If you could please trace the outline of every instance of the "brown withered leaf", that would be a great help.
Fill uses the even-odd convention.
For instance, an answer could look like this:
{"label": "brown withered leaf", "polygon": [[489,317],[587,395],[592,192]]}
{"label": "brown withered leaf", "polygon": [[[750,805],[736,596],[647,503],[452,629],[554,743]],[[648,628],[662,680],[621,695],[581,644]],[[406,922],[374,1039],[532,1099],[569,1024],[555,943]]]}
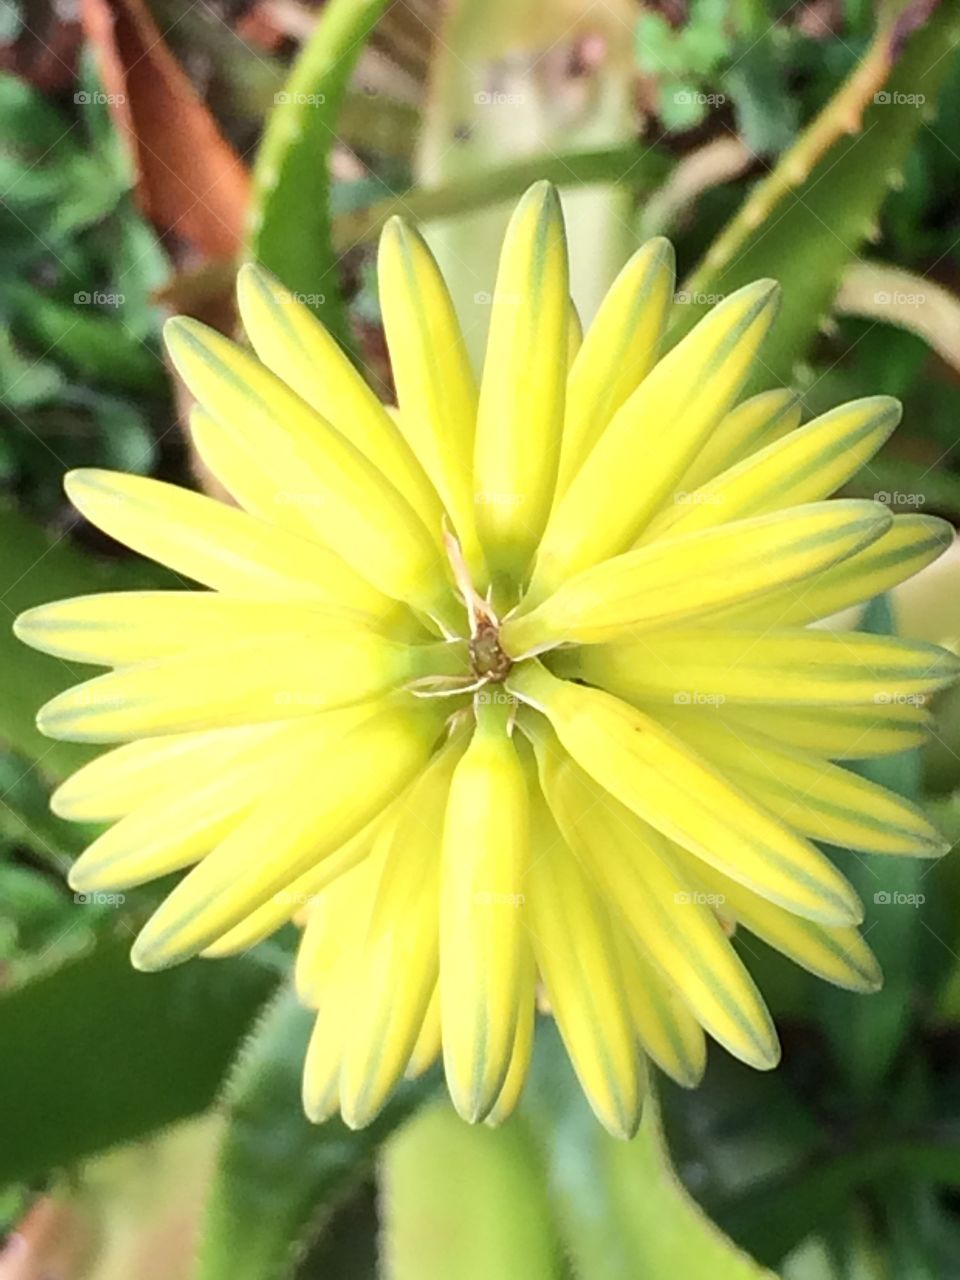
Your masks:
{"label": "brown withered leaf", "polygon": [[200,260],[233,257],[240,249],[249,199],[249,175],[170,50],[142,0],[81,0],[81,19],[88,39],[93,47],[116,126],[131,148],[137,177],[137,194],[144,212],[160,231],[177,235]]}

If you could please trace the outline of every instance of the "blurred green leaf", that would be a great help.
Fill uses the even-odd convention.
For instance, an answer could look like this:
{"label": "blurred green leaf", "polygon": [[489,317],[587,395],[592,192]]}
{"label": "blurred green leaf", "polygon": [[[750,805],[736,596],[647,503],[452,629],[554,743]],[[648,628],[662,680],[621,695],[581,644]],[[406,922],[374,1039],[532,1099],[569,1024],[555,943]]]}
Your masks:
{"label": "blurred green leaf", "polygon": [[[538,1153],[523,1122],[515,1120],[498,1129],[466,1125],[445,1101],[437,1102],[412,1119],[386,1146],[381,1165],[381,1188],[384,1201],[384,1276],[389,1280],[445,1280],[453,1274],[460,1280],[480,1280],[522,1273],[524,1280],[555,1280],[562,1274],[561,1247],[553,1221]],[[435,1230],[436,1223],[444,1223],[444,1231]]]}
{"label": "blurred green leaf", "polygon": [[0,739],[30,761],[35,762],[46,776],[58,779],[97,753],[87,746],[47,739],[35,728],[35,714],[40,705],[60,691],[95,673],[92,668],[40,654],[17,641],[10,628],[16,615],[30,606],[91,592],[168,585],[173,579],[164,571],[143,561],[129,560],[118,562],[97,561],[70,545],[63,534],[56,539],[14,511],[0,509],[0,668],[4,673],[4,695],[0,700]]}
{"label": "blurred green leaf", "polygon": [[[316,1127],[303,1114],[301,1095],[303,1062],[315,1014],[302,1008],[290,989],[281,991],[242,1049],[225,1096],[227,1122],[206,1212],[197,1280],[280,1280],[289,1275],[306,1236],[318,1235],[339,1202],[371,1174],[376,1153],[385,1139],[436,1087],[430,1078],[403,1084],[371,1127],[352,1133],[338,1117]],[[322,1256],[322,1244],[311,1252],[314,1259]]]}
{"label": "blurred green leaf", "polygon": [[656,1280],[682,1276],[686,1280],[772,1280],[771,1274],[735,1246],[704,1214],[677,1179],[665,1144],[656,1096],[652,1082],[639,1135],[632,1142],[620,1142],[607,1135],[591,1113],[552,1025],[544,1020],[538,1031],[532,1078],[524,1094],[520,1113],[530,1124],[544,1163],[556,1222],[579,1280],[636,1280],[640,1276]]}
{"label": "blurred green leaf", "polygon": [[[701,265],[683,287],[697,302],[678,309],[673,336],[688,332],[705,311],[712,296],[724,296],[759,277],[775,277],[783,286],[786,303],[765,347],[756,386],[791,382],[830,306],[842,273],[871,232],[890,184],[897,181],[917,136],[934,105],[951,64],[950,49],[957,47],[960,7],[955,0],[944,0],[908,41],[889,78],[866,75],[860,67],[756,189],[714,243]],[[870,63],[883,69],[894,39],[891,25],[879,28]]]}
{"label": "blurred green leaf", "polygon": [[278,981],[278,971],[255,956],[215,962],[198,961],[154,976],[137,973],[129,963],[130,936],[110,936],[57,969],[0,996],[0,1042],[4,1047],[4,1068],[0,1076],[0,1183],[40,1175],[203,1110],[213,1100],[246,1027]]}
{"label": "blurred green leaf", "polygon": [[275,97],[254,166],[253,210],[248,250],[251,257],[271,270],[288,288],[302,295],[341,342],[348,337],[337,277],[337,262],[331,245],[329,156],[337,135],[337,120],[351,73],[369,34],[386,6],[386,0],[329,0],[318,18],[313,33],[300,52],[284,88]]}

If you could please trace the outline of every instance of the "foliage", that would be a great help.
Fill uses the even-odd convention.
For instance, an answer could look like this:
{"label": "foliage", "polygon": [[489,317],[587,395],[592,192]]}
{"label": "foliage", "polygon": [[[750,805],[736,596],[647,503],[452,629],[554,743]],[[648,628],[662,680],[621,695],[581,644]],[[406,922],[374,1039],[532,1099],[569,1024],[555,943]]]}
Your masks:
{"label": "foliage", "polygon": [[[672,335],[688,331],[712,299],[759,275],[777,276],[788,298],[762,372],[765,385],[797,383],[808,417],[840,399],[887,391],[905,401],[905,426],[849,491],[955,518],[959,515],[960,183],[960,3],[788,5],[697,0],[684,7],[580,3],[387,6],[383,0],[328,0],[312,23],[304,9],[251,5],[188,13],[164,0],[97,0],[78,21],[53,6],[4,8],[0,84],[0,596],[8,618],[39,600],[170,581],[97,537],[64,508],[61,474],[74,465],[108,466],[193,483],[198,472],[179,422],[184,398],[163,364],[159,331],[166,308],[187,309],[230,331],[234,240],[308,300],[379,386],[388,380],[370,264],[378,230],[397,211],[420,220],[448,263],[461,305],[489,277],[505,201],[543,175],[562,186],[574,248],[590,265],[572,291],[584,318],[636,242],[647,209],[676,244],[681,271]],[[939,866],[863,857],[843,866],[868,904],[867,932],[888,976],[883,993],[867,998],[827,989],[755,942],[741,941],[784,1033],[785,1064],[765,1078],[714,1054],[702,1087],[691,1095],[653,1077],[642,1133],[629,1145],[608,1139],[589,1116],[546,1016],[521,1111],[503,1130],[469,1130],[436,1097],[436,1073],[408,1083],[370,1130],[352,1134],[338,1119],[314,1128],[301,1116],[298,1075],[311,1020],[288,991],[289,935],[227,961],[197,961],[159,977],[133,973],[126,952],[151,898],[77,902],[62,874],[88,836],[48,813],[48,790],[90,752],[40,737],[32,712],[79,673],[20,645],[0,634],[0,1141],[0,1225],[31,1229],[30,1207],[46,1189],[89,1214],[104,1150],[147,1139],[187,1116],[217,1115],[194,1280],[495,1275],[543,1280],[619,1280],[628,1276],[808,1280],[960,1276],[960,1070],[960,875],[952,856]],[[855,767],[928,808],[949,834],[960,838],[959,697],[948,695],[933,751]],[[875,602],[860,625],[957,643],[953,576],[897,603]],[[232,176],[215,215],[182,178],[214,156]],[[108,1264],[87,1258],[69,1280],[109,1280]],[[158,101],[177,104],[177,131],[143,109]],[[124,33],[155,31],[138,55]]]}

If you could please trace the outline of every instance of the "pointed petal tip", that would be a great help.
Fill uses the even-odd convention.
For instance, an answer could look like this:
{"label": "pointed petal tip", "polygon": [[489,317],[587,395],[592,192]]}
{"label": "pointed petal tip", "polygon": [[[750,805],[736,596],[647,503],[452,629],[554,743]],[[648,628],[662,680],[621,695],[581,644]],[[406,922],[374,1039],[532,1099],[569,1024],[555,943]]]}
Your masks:
{"label": "pointed petal tip", "polygon": [[171,966],[173,962],[166,959],[151,947],[149,940],[144,941],[142,933],[135,941],[130,951],[130,960],[133,967],[138,971],[144,973],[155,973]]}

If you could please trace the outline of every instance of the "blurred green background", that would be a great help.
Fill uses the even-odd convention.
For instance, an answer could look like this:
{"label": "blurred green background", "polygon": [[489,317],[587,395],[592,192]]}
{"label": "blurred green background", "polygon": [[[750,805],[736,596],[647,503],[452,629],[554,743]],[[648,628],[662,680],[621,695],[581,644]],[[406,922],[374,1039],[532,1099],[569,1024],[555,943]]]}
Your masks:
{"label": "blurred green background", "polygon": [[[0,599],[4,618],[45,599],[163,579],[69,513],[60,480],[73,465],[106,466],[208,486],[183,430],[186,400],[165,364],[158,334],[165,315],[186,311],[233,333],[232,275],[244,256],[264,262],[335,330],[385,399],[392,393],[372,274],[376,232],[394,211],[421,221],[451,283],[472,354],[482,351],[499,243],[513,199],[539,176],[560,185],[570,234],[574,298],[585,323],[635,245],[655,233],[672,237],[680,262],[673,333],[684,333],[716,298],[758,275],[781,280],[786,304],[755,385],[794,384],[810,417],[843,399],[885,391],[904,400],[904,426],[850,492],[960,520],[960,2],[562,0],[81,0],[0,0]],[[35,707],[77,678],[78,668],[25,650],[2,627],[0,654],[0,1280],[262,1280],[388,1277],[398,1280],[749,1280],[934,1280],[960,1277],[960,872],[956,859],[883,870],[884,904],[868,856],[853,871],[868,902],[867,932],[888,976],[883,993],[861,998],[830,990],[751,941],[748,958],[783,1033],[784,1065],[762,1077],[715,1052],[702,1089],[687,1095],[659,1080],[638,1139],[618,1145],[591,1118],[544,1018],[531,1082],[517,1116],[501,1130],[469,1129],[453,1116],[433,1075],[405,1088],[369,1132],[308,1125],[299,1112],[299,1070],[309,1022],[285,989],[293,930],[239,958],[143,978],[128,967],[129,940],[164,886],[118,895],[71,895],[62,873],[90,835],[48,815],[49,787],[87,757],[85,748],[43,740],[32,725]],[[942,696],[937,734],[924,753],[877,763],[871,776],[920,801],[952,837],[960,836],[960,693]],[[952,553],[860,622],[960,646],[960,560]]]}

